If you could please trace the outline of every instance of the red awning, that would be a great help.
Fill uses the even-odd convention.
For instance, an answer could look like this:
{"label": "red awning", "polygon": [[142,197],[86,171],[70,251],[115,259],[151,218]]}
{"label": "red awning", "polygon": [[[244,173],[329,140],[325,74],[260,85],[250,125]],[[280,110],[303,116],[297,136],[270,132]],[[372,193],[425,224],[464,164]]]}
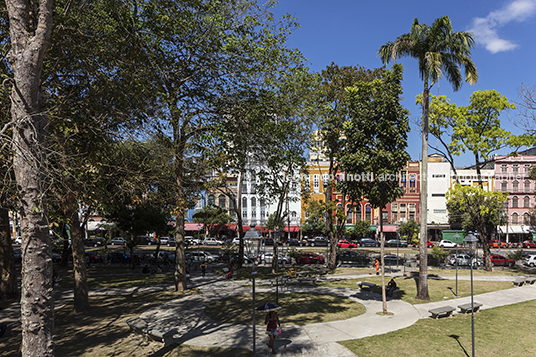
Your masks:
{"label": "red awning", "polygon": [[185,223],[185,231],[197,231],[202,229],[203,228],[203,224],[198,223],[186,222]]}
{"label": "red awning", "polygon": [[[395,225],[386,225],[384,226],[383,227],[383,232],[396,232],[397,230],[397,226]],[[378,227],[379,229],[379,224]]]}
{"label": "red awning", "polygon": [[[290,226],[290,232],[299,232],[300,230],[300,226]],[[288,232],[289,231],[289,227],[287,226],[284,227],[284,232]]]}

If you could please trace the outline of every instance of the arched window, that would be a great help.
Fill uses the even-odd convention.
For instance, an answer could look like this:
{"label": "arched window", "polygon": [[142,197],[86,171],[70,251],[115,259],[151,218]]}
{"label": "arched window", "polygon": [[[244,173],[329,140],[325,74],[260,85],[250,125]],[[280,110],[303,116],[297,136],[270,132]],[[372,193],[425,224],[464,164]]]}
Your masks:
{"label": "arched window", "polygon": [[527,192],[525,193],[531,192],[531,185],[530,180],[526,180],[524,183],[524,192]]}
{"label": "arched window", "polygon": [[530,206],[530,200],[529,196],[525,196],[523,202],[523,207],[525,208],[529,208]]}
{"label": "arched window", "polygon": [[519,207],[518,198],[519,197],[515,196],[512,199],[512,206],[513,208],[517,208]]}
{"label": "arched window", "polygon": [[370,204],[366,204],[368,205],[365,205],[365,220],[369,222],[373,221],[372,220],[372,215],[371,208]]}
{"label": "arched window", "polygon": [[213,196],[212,194],[208,196],[208,206],[214,206],[215,202],[215,199],[214,194]]}
{"label": "arched window", "polygon": [[247,208],[247,199],[248,198],[244,197],[242,199],[242,207],[243,209]]}
{"label": "arched window", "polygon": [[257,198],[253,197],[251,199],[251,205],[252,207],[256,207],[256,199]]}
{"label": "arched window", "polygon": [[352,224],[353,222],[353,208],[349,205],[347,205],[347,224]]}
{"label": "arched window", "polygon": [[516,181],[513,181],[513,192],[518,192],[519,190],[519,183],[516,179]]}
{"label": "arched window", "polygon": [[523,224],[526,225],[530,225],[530,214],[528,213],[524,213],[523,218]]}
{"label": "arched window", "polygon": [[218,201],[218,206],[221,208],[225,208],[226,206],[226,197],[224,195],[220,195]]}
{"label": "arched window", "polygon": [[356,221],[361,220],[362,218],[361,206],[360,204],[355,207],[355,211]]}
{"label": "arched window", "polygon": [[503,192],[507,192],[507,181],[502,181],[501,184],[501,191]]}
{"label": "arched window", "polygon": [[511,223],[514,225],[518,225],[519,223],[519,217],[518,213],[514,212],[512,215],[512,218]]}

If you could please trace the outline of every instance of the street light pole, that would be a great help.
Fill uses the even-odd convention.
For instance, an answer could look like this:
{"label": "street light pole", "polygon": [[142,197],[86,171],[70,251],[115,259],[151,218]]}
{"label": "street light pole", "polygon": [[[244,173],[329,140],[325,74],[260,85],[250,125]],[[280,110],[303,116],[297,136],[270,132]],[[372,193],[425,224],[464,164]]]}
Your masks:
{"label": "street light pole", "polygon": [[470,247],[470,254],[471,276],[471,315],[472,337],[472,357],[476,356],[475,355],[475,340],[474,317],[474,301],[473,278],[473,261],[474,253],[473,248],[478,240],[474,235],[468,234],[463,241],[468,243]]}
{"label": "street light pole", "polygon": [[457,298],[458,294],[458,242],[460,237],[457,232],[453,237],[456,241],[456,253],[455,257],[456,275],[456,291],[455,295]]}
{"label": "street light pole", "polygon": [[252,258],[252,289],[253,311],[253,316],[252,320],[253,326],[253,353],[255,356],[256,348],[256,337],[255,314],[256,310],[255,305],[255,276],[257,272],[255,270],[255,261],[257,257],[258,253],[260,249],[261,237],[258,231],[253,227],[247,231],[244,237],[244,242],[248,245],[248,249],[249,257]]}

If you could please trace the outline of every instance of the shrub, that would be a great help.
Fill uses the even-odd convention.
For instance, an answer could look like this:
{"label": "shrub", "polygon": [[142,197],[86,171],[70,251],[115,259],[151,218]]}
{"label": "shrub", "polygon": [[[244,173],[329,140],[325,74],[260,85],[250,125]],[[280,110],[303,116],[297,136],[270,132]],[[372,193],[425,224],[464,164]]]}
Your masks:
{"label": "shrub", "polygon": [[507,257],[515,261],[522,260],[523,258],[523,250],[519,249],[520,250],[511,251],[507,253]]}

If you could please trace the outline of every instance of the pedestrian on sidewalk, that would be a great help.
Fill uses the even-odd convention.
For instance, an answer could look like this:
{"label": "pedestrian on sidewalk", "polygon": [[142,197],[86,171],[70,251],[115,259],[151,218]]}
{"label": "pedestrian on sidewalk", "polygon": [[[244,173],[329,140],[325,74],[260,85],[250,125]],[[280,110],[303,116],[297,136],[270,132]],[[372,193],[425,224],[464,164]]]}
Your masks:
{"label": "pedestrian on sidewalk", "polygon": [[380,264],[379,259],[376,259],[375,263],[376,275],[379,275],[379,268]]}
{"label": "pedestrian on sidewalk", "polygon": [[207,266],[206,262],[204,260],[200,265],[201,270],[203,278],[204,277],[205,277]]}
{"label": "pedestrian on sidewalk", "polygon": [[281,333],[281,328],[279,319],[278,315],[276,311],[269,311],[265,318],[265,323],[267,326],[267,333],[269,337],[269,341],[266,345],[272,350],[272,354],[276,354],[274,346],[276,337],[276,335]]}

